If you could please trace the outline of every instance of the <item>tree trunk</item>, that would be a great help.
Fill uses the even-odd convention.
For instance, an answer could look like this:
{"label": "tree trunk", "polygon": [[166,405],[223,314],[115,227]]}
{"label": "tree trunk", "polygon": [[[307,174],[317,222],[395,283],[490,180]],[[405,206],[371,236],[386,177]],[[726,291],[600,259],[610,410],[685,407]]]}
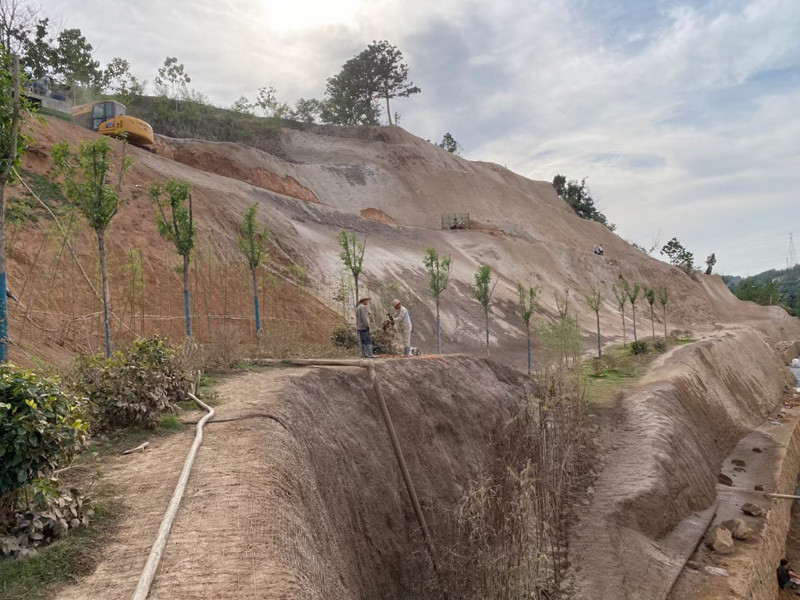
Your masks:
{"label": "tree trunk", "polygon": [[651,306],[651,320],[652,334],[652,338],[655,339],[654,322],[654,309],[652,303]]}
{"label": "tree trunk", "polygon": [[489,335],[489,316],[488,309],[485,313],[485,325],[486,343],[486,347],[487,357],[491,356],[490,355],[490,343],[489,345],[490,340]]}
{"label": "tree trunk", "polygon": [[8,362],[8,351],[9,331],[7,297],[7,267],[5,233],[4,205],[6,184],[17,155],[17,140],[20,123],[20,105],[19,60],[18,56],[12,55],[12,88],[13,102],[10,146],[8,156],[2,157],[8,161],[5,169],[0,175],[0,236],[0,363]]}
{"label": "tree trunk", "polygon": [[8,316],[7,293],[7,275],[5,233],[4,204],[5,180],[0,183],[0,362],[4,363],[8,361],[8,349],[9,331]]}
{"label": "tree trunk", "polygon": [[441,343],[440,320],[440,309],[439,298],[437,295],[436,302],[436,326],[437,348],[437,354],[441,354]]}
{"label": "tree trunk", "polygon": [[622,308],[622,315],[623,335],[623,347],[627,347],[626,336],[626,327],[625,318],[624,305]]}
{"label": "tree trunk", "polygon": [[599,311],[596,312],[597,325],[597,329],[598,351],[598,358],[602,358],[601,339],[601,335],[599,315]]}
{"label": "tree trunk", "polygon": [[392,121],[391,110],[390,112],[389,96],[387,92],[386,98],[387,112],[388,122],[390,126],[393,124]]}
{"label": "tree trunk", "polygon": [[532,375],[531,374],[531,342],[530,327],[529,323],[526,323],[527,337],[527,356],[528,372],[528,376]]}
{"label": "tree trunk", "polygon": [[257,278],[256,270],[254,267],[252,270],[252,280],[254,299],[256,330],[257,334],[261,331],[260,314],[258,293]]}
{"label": "tree trunk", "polygon": [[101,270],[104,317],[105,339],[106,357],[111,357],[111,335],[109,318],[109,314],[111,310],[111,301],[105,247],[104,230],[98,228],[96,231],[97,236]]}
{"label": "tree trunk", "polygon": [[189,276],[189,256],[184,254],[183,259],[184,296],[184,302],[186,325],[186,334],[188,338],[192,338],[192,325],[191,318],[190,299]]}
{"label": "tree trunk", "polygon": [[360,298],[359,297],[359,290],[358,275],[354,275],[355,299],[355,307],[357,307],[359,303]]}
{"label": "tree trunk", "polygon": [[664,312],[664,332],[665,340],[667,337],[667,309],[666,305],[663,306]]}
{"label": "tree trunk", "polygon": [[632,305],[632,317],[633,325],[634,341],[638,341],[635,317],[635,305]]}

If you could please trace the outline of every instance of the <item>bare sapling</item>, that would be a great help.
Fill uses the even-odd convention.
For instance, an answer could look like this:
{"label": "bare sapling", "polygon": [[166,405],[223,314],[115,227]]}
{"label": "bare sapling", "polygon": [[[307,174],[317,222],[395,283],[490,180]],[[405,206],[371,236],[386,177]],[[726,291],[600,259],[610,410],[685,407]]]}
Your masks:
{"label": "bare sapling", "polygon": [[267,226],[261,227],[257,221],[257,202],[249,207],[244,214],[238,238],[238,248],[245,257],[251,274],[256,334],[261,333],[261,324],[258,289],[257,270],[264,259],[268,256],[267,243],[270,233]]}
{"label": "bare sapling", "polygon": [[52,154],[57,173],[64,176],[63,186],[67,197],[76,207],[96,234],[98,243],[100,268],[102,281],[106,356],[111,356],[112,344],[109,317],[111,310],[111,299],[106,255],[105,234],[112,220],[117,213],[121,202],[120,195],[124,173],[129,169],[132,163],[130,157],[126,156],[127,143],[123,141],[116,187],[108,183],[114,167],[110,140],[106,137],[100,137],[94,141],[81,143],[76,149],[65,143],[54,144]]}
{"label": "bare sapling", "polygon": [[664,323],[664,333],[665,339],[667,336],[667,306],[669,301],[669,297],[668,290],[666,286],[660,286],[658,289],[658,300],[663,309]]}
{"label": "bare sapling", "polygon": [[191,189],[188,182],[170,179],[164,187],[157,183],[152,184],[150,190],[150,197],[158,208],[157,225],[159,233],[163,238],[172,243],[183,260],[184,302],[186,330],[186,336],[192,339],[192,325],[189,280],[189,265],[197,234],[197,229],[193,222],[192,201]]}
{"label": "bare sapling", "polygon": [[643,292],[646,299],[650,307],[651,319],[652,339],[655,339],[654,318],[654,305],[656,301],[656,290],[648,285],[643,285]]}
{"label": "bare sapling", "polygon": [[624,278],[620,277],[619,282],[613,285],[612,288],[619,309],[621,313],[622,319],[623,342],[623,346],[627,346],[626,336],[625,315],[625,307],[628,301],[628,292],[629,284]]}
{"label": "bare sapling", "polygon": [[539,300],[538,302],[539,286],[533,285],[526,288],[521,282],[518,285],[518,297],[519,295],[518,310],[520,315],[526,327],[527,343],[527,357],[528,375],[531,375],[532,358],[531,345],[531,319],[538,308]]}
{"label": "bare sapling", "polygon": [[480,304],[484,313],[485,323],[486,355],[490,356],[489,318],[491,299],[495,288],[500,278],[495,280],[494,285],[491,284],[492,276],[492,269],[488,266],[480,266],[475,275],[474,295]]}
{"label": "bare sapling", "polygon": [[425,266],[428,270],[430,278],[429,283],[429,287],[431,294],[435,300],[436,310],[436,327],[437,353],[441,355],[441,337],[440,314],[440,297],[448,285],[452,265],[452,261],[450,256],[440,258],[438,251],[432,247],[428,247],[423,261]]}
{"label": "bare sapling", "polygon": [[353,275],[355,294],[355,302],[358,303],[359,299],[359,278],[362,272],[366,241],[362,242],[359,240],[355,233],[349,232],[345,230],[341,230],[338,236],[338,243],[341,248],[340,257],[345,267]]}
{"label": "bare sapling", "polygon": [[569,289],[565,289],[563,296],[558,290],[554,290],[554,297],[558,314],[560,320],[564,320],[568,316],[569,312]]}
{"label": "bare sapling", "polygon": [[641,285],[638,283],[636,283],[628,287],[628,298],[631,304],[632,308],[632,319],[633,325],[634,341],[638,341],[636,323],[636,303],[639,296],[641,289]]}
{"label": "bare sapling", "polygon": [[600,292],[596,286],[592,286],[587,294],[586,293],[585,300],[587,305],[596,315],[597,337],[598,358],[602,358],[602,345],[600,323],[599,314],[602,304],[602,300]]}
{"label": "bare sapling", "polygon": [[7,264],[5,230],[5,191],[7,184],[12,183],[16,173],[15,166],[19,164],[20,156],[25,150],[27,138],[21,132],[23,122],[29,111],[23,104],[21,96],[19,58],[15,55],[10,55],[0,43],[0,98],[0,362],[8,362],[8,350],[9,330],[7,295]]}

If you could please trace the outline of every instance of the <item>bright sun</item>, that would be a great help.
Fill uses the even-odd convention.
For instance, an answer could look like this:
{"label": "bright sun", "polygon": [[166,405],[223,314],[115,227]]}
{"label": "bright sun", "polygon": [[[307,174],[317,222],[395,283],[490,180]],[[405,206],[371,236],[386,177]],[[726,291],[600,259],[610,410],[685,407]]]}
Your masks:
{"label": "bright sun", "polygon": [[262,0],[263,9],[269,29],[292,30],[312,28],[329,25],[338,25],[352,22],[356,16],[361,0]]}

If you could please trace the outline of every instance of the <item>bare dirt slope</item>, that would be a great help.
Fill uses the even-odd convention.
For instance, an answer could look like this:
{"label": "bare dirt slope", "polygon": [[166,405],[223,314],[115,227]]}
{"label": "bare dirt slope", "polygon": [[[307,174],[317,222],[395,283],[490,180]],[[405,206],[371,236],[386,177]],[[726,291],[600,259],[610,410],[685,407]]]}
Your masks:
{"label": "bare dirt slope", "polygon": [[[122,314],[131,285],[125,265],[127,253],[134,247],[143,249],[147,287],[160,293],[145,295],[145,312],[175,321],[167,330],[180,336],[181,286],[173,250],[156,234],[154,209],[145,192],[151,181],[175,177],[191,182],[202,245],[213,256],[197,255],[193,285],[196,309],[215,315],[232,310],[243,320],[249,315],[246,272],[235,268],[207,273],[210,264],[242,263],[235,244],[243,210],[255,202],[272,233],[270,269],[294,286],[288,266],[294,263],[307,267],[311,282],[303,286],[332,310],[341,305],[332,298],[343,274],[335,237],[343,227],[368,240],[362,285],[376,300],[375,317],[381,319],[391,297],[400,296],[411,310],[416,345],[432,349],[434,315],[421,256],[429,245],[454,258],[452,282],[442,299],[442,327],[446,351],[475,351],[483,340],[482,319],[471,290],[475,268],[484,263],[501,276],[492,309],[492,343],[502,355],[518,357],[524,353],[523,326],[515,312],[517,281],[542,285],[542,311],[554,314],[553,292],[570,290],[570,301],[588,335],[594,328],[594,316],[587,311],[581,295],[596,284],[605,298],[600,322],[611,339],[622,334],[610,287],[621,277],[652,285],[666,285],[670,290],[669,327],[709,331],[723,323],[753,322],[776,339],[797,323],[781,312],[750,308],[733,299],[717,276],[690,278],[675,268],[640,253],[602,225],[578,218],[556,195],[550,183],[531,181],[494,164],[466,161],[396,127],[368,128],[310,127],[304,131],[285,129],[277,133],[272,154],[237,144],[159,138],[157,155],[133,147],[134,167],[124,187],[128,200],[108,232],[116,309]],[[78,298],[65,292],[83,283],[53,259],[53,274],[31,278],[30,273],[41,272],[40,246],[49,226],[46,220],[24,227],[11,251],[11,289],[20,289],[20,282],[32,280],[21,293],[23,302],[54,314],[75,313],[75,306],[93,315],[96,330],[98,301],[90,294]],[[33,124],[34,145],[24,165],[35,174],[50,172],[50,147],[58,141],[78,142],[95,134],[53,119],[45,125]],[[329,322],[335,319],[314,301],[297,298],[298,302],[263,298],[264,307],[286,306],[268,318]],[[467,211],[480,226],[474,231],[441,230],[441,214]],[[92,237],[79,227],[76,246],[89,271],[96,260]],[[83,319],[60,337],[53,332],[54,347],[65,337],[75,345],[93,333]],[[200,334],[211,336],[214,323],[199,316]],[[226,278],[240,278],[234,299]],[[592,246],[602,242],[606,257],[594,256]],[[324,326],[308,334],[325,337]],[[640,308],[640,327],[649,310]],[[659,312],[656,331],[664,329]],[[67,327],[53,322],[51,329]]]}

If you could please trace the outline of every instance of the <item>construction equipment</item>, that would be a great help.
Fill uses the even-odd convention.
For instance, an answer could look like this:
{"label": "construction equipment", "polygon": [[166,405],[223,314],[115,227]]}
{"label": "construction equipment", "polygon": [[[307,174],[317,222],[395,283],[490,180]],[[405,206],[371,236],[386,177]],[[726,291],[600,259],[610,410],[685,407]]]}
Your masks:
{"label": "construction equipment", "polygon": [[149,123],[135,117],[126,115],[126,107],[121,103],[109,100],[95,102],[78,106],[72,108],[72,118],[75,123],[90,130],[106,135],[125,138],[134,145],[146,147],[154,145],[154,137],[152,128]]}
{"label": "construction equipment", "polygon": [[51,77],[46,76],[29,85],[25,85],[23,89],[23,95],[32,105],[36,107],[38,113],[57,117],[66,120],[71,120],[71,106],[68,100],[68,94],[71,86],[56,84]]}

